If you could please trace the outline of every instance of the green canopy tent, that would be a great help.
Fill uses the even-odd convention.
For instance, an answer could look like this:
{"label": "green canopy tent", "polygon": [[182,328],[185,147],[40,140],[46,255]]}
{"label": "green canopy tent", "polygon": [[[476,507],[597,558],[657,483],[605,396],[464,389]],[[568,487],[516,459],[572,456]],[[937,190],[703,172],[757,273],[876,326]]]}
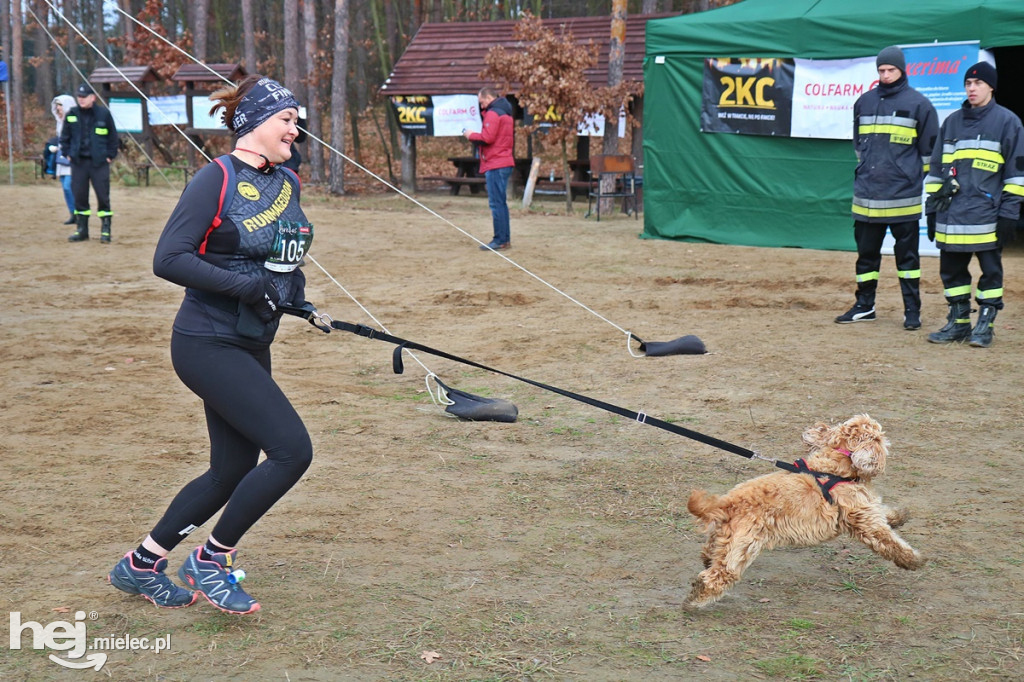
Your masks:
{"label": "green canopy tent", "polygon": [[871,56],[887,45],[976,40],[995,54],[1002,86],[995,96],[998,102],[1022,114],[1024,105],[1024,53],[1024,0],[860,0],[745,0],[734,5],[697,14],[649,21],[646,28],[644,132],[644,237],[750,245],[855,250],[850,209],[855,158],[851,141],[700,132],[705,57],[839,59]]}

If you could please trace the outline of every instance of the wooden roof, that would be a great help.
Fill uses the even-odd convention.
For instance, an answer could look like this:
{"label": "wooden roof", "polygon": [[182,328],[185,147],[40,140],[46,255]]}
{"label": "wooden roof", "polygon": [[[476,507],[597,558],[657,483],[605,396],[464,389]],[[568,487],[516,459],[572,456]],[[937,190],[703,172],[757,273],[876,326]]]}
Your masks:
{"label": "wooden roof", "polygon": [[122,66],[117,68],[111,67],[96,68],[89,76],[88,81],[94,84],[112,84],[128,82],[138,85],[144,83],[160,80],[159,74],[150,66]]}
{"label": "wooden roof", "polygon": [[[516,21],[428,23],[421,26],[381,87],[381,92],[386,95],[418,95],[473,94],[486,85],[495,85],[481,80],[478,74],[486,67],[485,58],[488,50],[499,45],[511,50],[519,46],[512,33],[517,22]],[[591,41],[598,46],[598,65],[586,72],[588,80],[596,86],[607,85],[608,61],[611,25],[609,16],[545,19],[542,24],[557,34],[569,31],[578,43],[586,44]],[[623,80],[642,81],[645,49],[645,24],[649,19],[677,16],[673,14],[629,15],[627,19],[623,73]]]}
{"label": "wooden roof", "polygon": [[172,76],[173,81],[206,82],[212,82],[223,83],[225,78],[235,83],[247,74],[245,68],[239,64],[232,64],[218,63],[202,65],[193,63],[184,63]]}

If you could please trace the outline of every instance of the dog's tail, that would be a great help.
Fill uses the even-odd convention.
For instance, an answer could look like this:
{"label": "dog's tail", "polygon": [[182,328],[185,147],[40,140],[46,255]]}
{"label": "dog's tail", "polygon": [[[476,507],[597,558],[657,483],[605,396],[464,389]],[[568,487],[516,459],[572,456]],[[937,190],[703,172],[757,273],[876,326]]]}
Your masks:
{"label": "dog's tail", "polygon": [[719,500],[719,496],[710,494],[703,490],[698,489],[691,492],[687,505],[687,508],[690,513],[707,524],[716,524],[724,522],[727,516],[718,504]]}

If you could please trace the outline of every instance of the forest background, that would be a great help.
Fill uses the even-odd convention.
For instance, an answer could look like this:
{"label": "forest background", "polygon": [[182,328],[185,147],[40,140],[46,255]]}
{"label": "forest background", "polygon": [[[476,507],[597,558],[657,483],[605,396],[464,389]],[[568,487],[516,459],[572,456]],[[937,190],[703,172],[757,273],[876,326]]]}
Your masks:
{"label": "forest background", "polygon": [[[149,96],[181,93],[182,85],[169,79],[191,55],[205,63],[239,63],[250,73],[260,73],[283,81],[310,110],[309,132],[364,165],[394,177],[392,166],[400,155],[398,124],[379,89],[417,30],[424,22],[461,22],[519,19],[525,11],[542,18],[610,16],[610,26],[615,14],[691,13],[733,3],[737,0],[526,0],[519,2],[485,0],[173,0],[0,0],[0,57],[9,67],[9,78],[1,95],[10,100],[0,107],[0,129],[10,133],[0,136],[0,157],[9,158],[11,148],[16,159],[35,158],[54,130],[49,105],[55,94],[69,93],[97,67],[151,65],[163,79],[149,89]],[[312,144],[305,152],[307,167],[303,180],[322,184],[332,169],[323,146]],[[166,163],[183,156],[187,142],[171,128],[159,132],[157,143]],[[421,165],[447,157],[461,140],[443,138],[434,140],[436,151],[432,158],[429,147],[420,154]],[[126,13],[165,37],[174,47],[125,17]],[[331,183],[332,192],[344,193],[343,179]]]}

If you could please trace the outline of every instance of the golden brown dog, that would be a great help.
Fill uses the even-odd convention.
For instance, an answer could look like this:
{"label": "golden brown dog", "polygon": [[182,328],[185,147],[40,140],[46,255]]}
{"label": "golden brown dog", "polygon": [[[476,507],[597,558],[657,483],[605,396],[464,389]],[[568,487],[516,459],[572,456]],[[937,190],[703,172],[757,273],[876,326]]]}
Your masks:
{"label": "golden brown dog", "polygon": [[695,578],[688,600],[689,605],[699,607],[712,603],[741,578],[744,571],[762,551],[782,546],[813,546],[846,533],[858,539],[878,554],[905,569],[915,570],[925,563],[921,555],[892,530],[907,520],[907,514],[886,508],[869,486],[871,479],[884,471],[889,443],[880,425],[867,415],[858,415],[839,425],[816,424],[803,433],[803,441],[812,449],[805,461],[808,469],[819,474],[781,472],[765,475],[739,484],[723,496],[711,495],[702,490],[694,490],[688,501],[688,510],[700,520],[707,535],[702,554],[705,569]]}

